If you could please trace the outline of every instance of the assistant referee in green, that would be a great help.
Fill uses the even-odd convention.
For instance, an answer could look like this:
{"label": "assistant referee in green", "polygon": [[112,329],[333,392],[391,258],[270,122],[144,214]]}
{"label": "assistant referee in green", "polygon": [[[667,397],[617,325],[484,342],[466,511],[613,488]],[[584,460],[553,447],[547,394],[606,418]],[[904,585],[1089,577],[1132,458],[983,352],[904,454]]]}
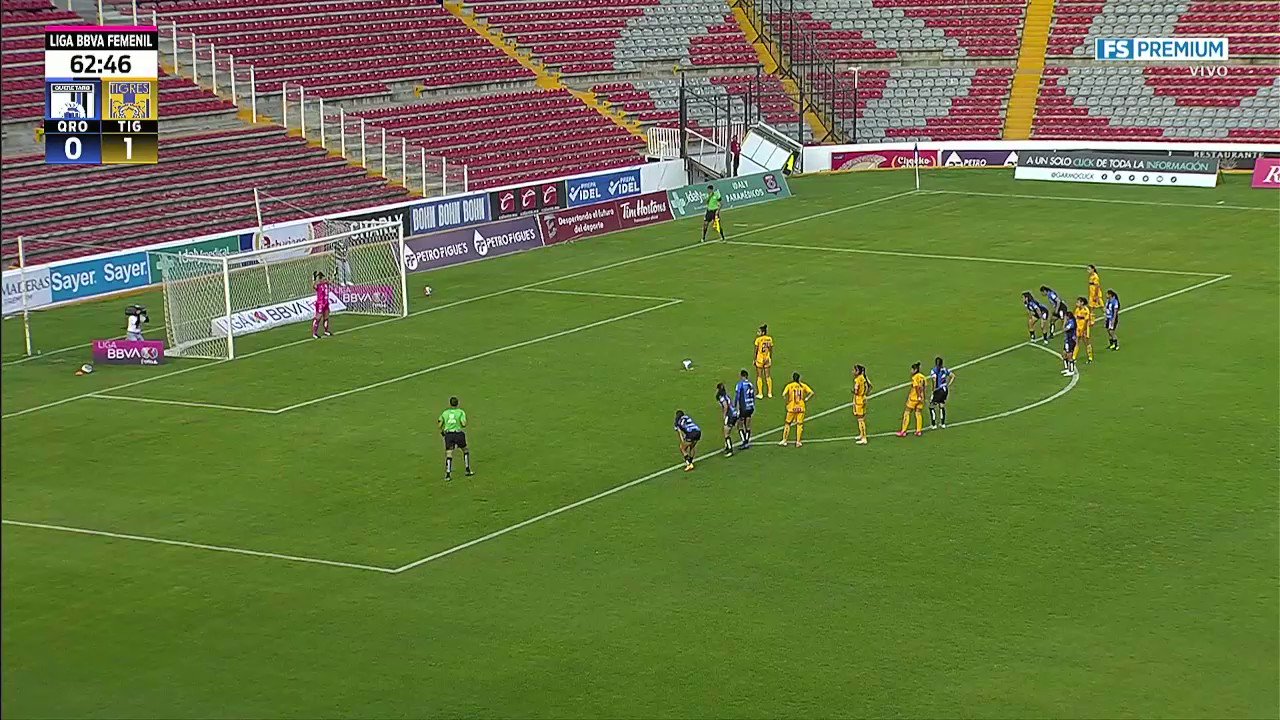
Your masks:
{"label": "assistant referee in green", "polygon": [[444,442],[446,457],[446,481],[450,481],[453,463],[453,452],[455,448],[460,448],[463,453],[465,473],[468,477],[473,475],[465,432],[467,420],[465,411],[460,408],[458,399],[455,395],[449,399],[450,407],[444,410],[439,417],[438,423]]}

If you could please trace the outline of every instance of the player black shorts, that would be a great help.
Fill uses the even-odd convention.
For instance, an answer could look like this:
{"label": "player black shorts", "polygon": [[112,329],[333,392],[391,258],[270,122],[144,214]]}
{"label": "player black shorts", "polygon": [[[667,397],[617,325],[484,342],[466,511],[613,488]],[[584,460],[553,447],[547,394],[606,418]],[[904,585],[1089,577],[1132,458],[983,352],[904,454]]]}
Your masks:
{"label": "player black shorts", "polygon": [[931,404],[945,404],[947,401],[949,389],[944,388],[935,388],[932,395]]}
{"label": "player black shorts", "polygon": [[1064,344],[1064,353],[1070,353],[1074,351],[1076,347],[1077,341],[1077,337],[1068,335],[1070,336],[1066,336]]}
{"label": "player black shorts", "polygon": [[1105,323],[1105,328],[1108,330],[1113,331],[1117,329],[1118,323],[1118,317],[1114,317],[1106,320]]}
{"label": "player black shorts", "polygon": [[694,430],[684,434],[684,439],[687,444],[696,444],[701,438],[701,430]]}
{"label": "player black shorts", "polygon": [[753,416],[754,411],[753,407],[749,408],[744,408],[739,411],[739,417],[743,419],[749,418]]}
{"label": "player black shorts", "polygon": [[734,414],[730,415],[724,415],[724,427],[732,427],[736,425],[739,419],[739,415]]}
{"label": "player black shorts", "polygon": [[467,449],[467,444],[465,432],[444,432],[444,442],[446,450],[451,450],[456,448]]}
{"label": "player black shorts", "polygon": [[704,215],[704,221],[709,222],[713,221],[716,217],[719,211],[717,210],[707,210]]}

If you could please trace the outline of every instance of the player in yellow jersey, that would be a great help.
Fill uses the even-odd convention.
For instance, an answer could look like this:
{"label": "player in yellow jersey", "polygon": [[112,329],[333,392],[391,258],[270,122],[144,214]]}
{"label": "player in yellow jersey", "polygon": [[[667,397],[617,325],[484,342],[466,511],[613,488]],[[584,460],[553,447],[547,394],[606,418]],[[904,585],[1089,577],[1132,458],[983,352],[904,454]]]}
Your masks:
{"label": "player in yellow jersey", "polygon": [[1088,306],[1094,317],[1094,323],[1103,308],[1104,302],[1103,291],[1101,281],[1095,265],[1091,264],[1087,266],[1088,274]]}
{"label": "player in yellow jersey", "polygon": [[873,387],[871,382],[867,376],[865,366],[855,364],[853,370],[853,412],[857,422],[859,434],[856,440],[856,444],[864,445],[868,443],[866,427],[866,402]]}
{"label": "player in yellow jersey", "polygon": [[922,412],[925,405],[925,397],[926,377],[920,372],[921,364],[917,362],[912,364],[912,374],[910,380],[910,388],[906,403],[906,408],[903,415],[901,429],[897,434],[900,438],[906,436],[910,417],[914,411],[917,436],[921,436],[923,427]]}
{"label": "player in yellow jersey", "polygon": [[1078,353],[1079,345],[1085,345],[1087,358],[1086,363],[1091,363],[1093,359],[1093,348],[1091,338],[1091,326],[1093,322],[1093,314],[1088,305],[1087,299],[1082,296],[1077,298],[1076,307],[1072,310],[1077,322],[1079,339],[1076,348],[1073,352],[1073,361]]}
{"label": "player in yellow jersey", "polygon": [[754,364],[756,371],[756,377],[757,389],[756,396],[761,398],[766,397],[766,388],[768,398],[772,398],[772,378],[771,374],[773,343],[766,324],[759,327],[754,343]]}
{"label": "player in yellow jersey", "polygon": [[786,446],[790,429],[793,423],[796,427],[796,446],[800,448],[807,402],[814,394],[811,388],[801,381],[800,373],[793,373],[792,382],[785,386],[783,392],[783,397],[786,403],[786,413],[782,439],[779,444]]}

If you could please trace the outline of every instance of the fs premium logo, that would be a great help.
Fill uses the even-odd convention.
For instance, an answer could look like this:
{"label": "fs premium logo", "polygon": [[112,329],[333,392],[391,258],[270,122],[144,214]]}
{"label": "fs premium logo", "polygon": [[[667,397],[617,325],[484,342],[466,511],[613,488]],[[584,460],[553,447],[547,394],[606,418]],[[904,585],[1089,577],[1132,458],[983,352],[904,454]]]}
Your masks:
{"label": "fs premium logo", "polygon": [[1229,38],[1185,38],[1103,38],[1095,41],[1095,56],[1097,60],[1108,61],[1156,62],[1223,62],[1229,59]]}

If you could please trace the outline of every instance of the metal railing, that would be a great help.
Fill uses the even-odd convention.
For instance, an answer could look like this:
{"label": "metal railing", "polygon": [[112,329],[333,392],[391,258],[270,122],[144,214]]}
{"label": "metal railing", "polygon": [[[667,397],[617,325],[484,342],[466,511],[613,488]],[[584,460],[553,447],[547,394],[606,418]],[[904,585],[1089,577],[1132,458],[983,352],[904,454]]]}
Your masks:
{"label": "metal railing", "polygon": [[429,153],[411,138],[392,133],[356,113],[350,115],[339,101],[328,100],[300,83],[272,79],[270,71],[259,73],[253,64],[237,59],[231,52],[180,28],[173,21],[161,26],[153,8],[150,20],[161,28],[161,60],[171,66],[174,73],[208,89],[231,103],[251,122],[277,122],[289,130],[297,130],[304,139],[424,196],[469,190],[468,166]]}

